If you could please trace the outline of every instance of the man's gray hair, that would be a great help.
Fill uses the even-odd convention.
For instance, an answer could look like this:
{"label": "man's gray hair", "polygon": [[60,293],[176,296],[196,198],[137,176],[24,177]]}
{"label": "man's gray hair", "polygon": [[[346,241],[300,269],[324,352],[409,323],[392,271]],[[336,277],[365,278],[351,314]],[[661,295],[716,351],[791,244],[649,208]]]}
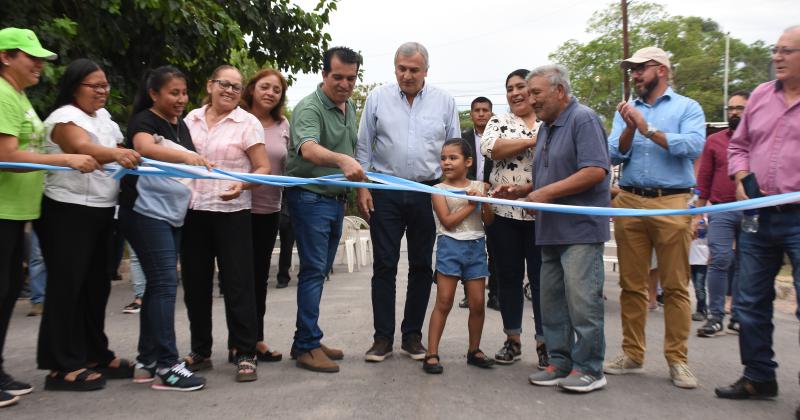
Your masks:
{"label": "man's gray hair", "polygon": [[558,86],[562,86],[567,97],[571,97],[571,89],[569,79],[568,71],[566,67],[560,64],[549,64],[534,68],[528,75],[526,79],[528,81],[535,77],[546,77],[552,87]]}
{"label": "man's gray hair", "polygon": [[429,57],[427,49],[421,44],[417,42],[406,42],[401,45],[397,50],[394,61],[396,62],[400,56],[409,57],[419,52],[422,56],[424,61],[425,69],[429,69]]}

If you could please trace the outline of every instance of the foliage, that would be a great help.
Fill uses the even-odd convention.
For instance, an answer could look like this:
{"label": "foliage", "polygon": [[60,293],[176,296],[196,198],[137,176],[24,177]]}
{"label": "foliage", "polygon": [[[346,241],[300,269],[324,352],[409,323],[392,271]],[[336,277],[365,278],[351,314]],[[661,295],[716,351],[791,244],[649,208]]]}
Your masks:
{"label": "foliage", "polygon": [[460,127],[462,131],[469,129],[474,127],[474,124],[470,116],[470,110],[465,110],[459,112]]}
{"label": "foliage", "polygon": [[365,106],[368,95],[376,88],[382,84],[378,83],[364,84],[357,84],[350,99],[354,102],[356,109],[357,121],[360,122],[361,116]]}
{"label": "foliage", "polygon": [[[714,20],[697,17],[669,16],[662,5],[644,2],[629,3],[629,34],[631,54],[638,49],[648,46],[657,46],[670,53],[673,67],[673,87],[677,92],[697,100],[703,108],[708,121],[721,121],[723,117],[723,82],[725,35]],[[596,110],[606,121],[609,126],[616,106],[622,99],[622,73],[619,66],[622,56],[621,12],[617,2],[594,14],[588,23],[587,31],[598,36],[586,43],[570,40],[561,45],[549,58],[555,62],[561,63],[568,67],[574,94],[580,101]],[[730,37],[730,52],[729,92],[744,89],[752,89],[760,83],[768,79],[768,68],[770,57],[767,46],[761,40],[749,45],[738,39]]]}
{"label": "foliage", "polygon": [[265,66],[274,66],[287,73],[320,71],[322,54],[331,38],[323,29],[329,22],[330,13],[336,9],[337,0],[320,0],[314,11],[305,11],[288,0],[85,0],[78,2],[39,0],[25,2],[5,2],[3,25],[30,28],[36,32],[44,46],[59,54],[59,62],[47,68],[43,82],[28,92],[39,114],[46,114],[55,95],[55,82],[66,64],[75,58],[88,57],[102,65],[112,86],[109,109],[119,122],[127,120],[127,107],[133,100],[137,86],[145,69],[167,64],[175,65],[187,74],[195,105],[203,95],[205,82],[215,67],[228,61],[243,66],[246,73]]}

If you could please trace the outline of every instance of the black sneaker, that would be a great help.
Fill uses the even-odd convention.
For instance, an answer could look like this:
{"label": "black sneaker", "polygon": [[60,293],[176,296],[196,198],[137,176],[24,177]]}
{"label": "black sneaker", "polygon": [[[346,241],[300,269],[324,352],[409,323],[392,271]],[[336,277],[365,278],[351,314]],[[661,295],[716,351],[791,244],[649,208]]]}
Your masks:
{"label": "black sneaker", "polygon": [[469,306],[468,301],[466,296],[459,302],[458,306],[461,308],[468,308]]}
{"label": "black sneaker", "polygon": [[18,403],[19,399],[19,397],[3,391],[0,391],[0,408],[4,407],[11,406]]}
{"label": "black sneaker", "polygon": [[138,314],[141,310],[141,304],[134,301],[124,307],[123,312],[123,313],[128,314]]}
{"label": "black sneaker", "polygon": [[734,320],[730,320],[730,321],[727,326],[727,330],[729,334],[738,335],[740,332],[740,324],[738,321]]}
{"label": "black sneaker", "polygon": [[544,370],[548,367],[549,363],[549,357],[545,343],[540,343],[542,344],[537,345],[536,349],[538,358],[538,370]]}
{"label": "black sneaker", "polygon": [[423,360],[427,352],[426,348],[422,344],[422,336],[418,334],[409,334],[403,338],[401,348],[411,359],[416,360]]}
{"label": "black sneaker", "polygon": [[0,379],[0,390],[13,396],[19,396],[28,394],[32,392],[34,388],[32,385],[14,380],[10,375],[3,375]]}
{"label": "black sneaker", "polygon": [[288,287],[288,281],[282,282],[284,281],[278,281],[276,287],[278,289],[280,289]]}
{"label": "black sneaker", "polygon": [[778,396],[778,385],[776,381],[758,382],[752,381],[745,377],[742,377],[732,385],[725,387],[719,387],[715,389],[716,397],[728,399],[770,399]]}
{"label": "black sneaker", "polygon": [[392,342],[389,338],[383,337],[376,337],[373,344],[370,349],[366,353],[365,360],[369,362],[381,362],[392,355]]}
{"label": "black sneaker", "polygon": [[517,361],[521,359],[521,344],[513,341],[514,340],[506,340],[503,346],[495,355],[495,360],[500,364],[512,364]]}
{"label": "black sneaker", "polygon": [[705,324],[697,330],[697,336],[702,337],[708,337],[721,336],[726,334],[723,328],[722,322],[720,320],[711,318]]}
{"label": "black sneaker", "polygon": [[180,391],[186,392],[198,390],[204,387],[206,382],[204,378],[196,375],[187,369],[184,363],[180,363],[174,365],[169,369],[160,373],[156,373],[160,381],[156,381],[150,388],[157,390]]}

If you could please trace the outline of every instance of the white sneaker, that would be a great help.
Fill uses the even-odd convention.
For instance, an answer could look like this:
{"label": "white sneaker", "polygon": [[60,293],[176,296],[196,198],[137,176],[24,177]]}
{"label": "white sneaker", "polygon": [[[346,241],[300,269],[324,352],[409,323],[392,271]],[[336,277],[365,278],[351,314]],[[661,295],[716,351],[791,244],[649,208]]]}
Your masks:
{"label": "white sneaker", "polygon": [[670,374],[673,384],[677,387],[687,389],[693,389],[698,387],[698,380],[690,370],[687,364],[683,363],[676,363],[671,365],[670,366]]}
{"label": "white sneaker", "polygon": [[617,356],[616,358],[609,362],[604,363],[603,368],[603,372],[607,374],[617,375],[632,374],[644,372],[642,364],[637,363],[623,353]]}

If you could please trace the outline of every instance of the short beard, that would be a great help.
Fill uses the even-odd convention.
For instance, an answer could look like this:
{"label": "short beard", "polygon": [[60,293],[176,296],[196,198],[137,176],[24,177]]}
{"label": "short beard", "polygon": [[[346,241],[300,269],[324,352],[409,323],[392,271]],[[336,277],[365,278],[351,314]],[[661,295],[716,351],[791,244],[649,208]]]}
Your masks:
{"label": "short beard", "polygon": [[731,133],[735,132],[735,131],[739,124],[741,120],[741,118],[737,116],[733,116],[735,117],[730,117],[728,121],[728,126]]}
{"label": "short beard", "polygon": [[644,85],[641,90],[637,92],[640,99],[645,100],[649,99],[649,97],[654,91],[657,87],[660,81],[658,74],[652,80]]}

